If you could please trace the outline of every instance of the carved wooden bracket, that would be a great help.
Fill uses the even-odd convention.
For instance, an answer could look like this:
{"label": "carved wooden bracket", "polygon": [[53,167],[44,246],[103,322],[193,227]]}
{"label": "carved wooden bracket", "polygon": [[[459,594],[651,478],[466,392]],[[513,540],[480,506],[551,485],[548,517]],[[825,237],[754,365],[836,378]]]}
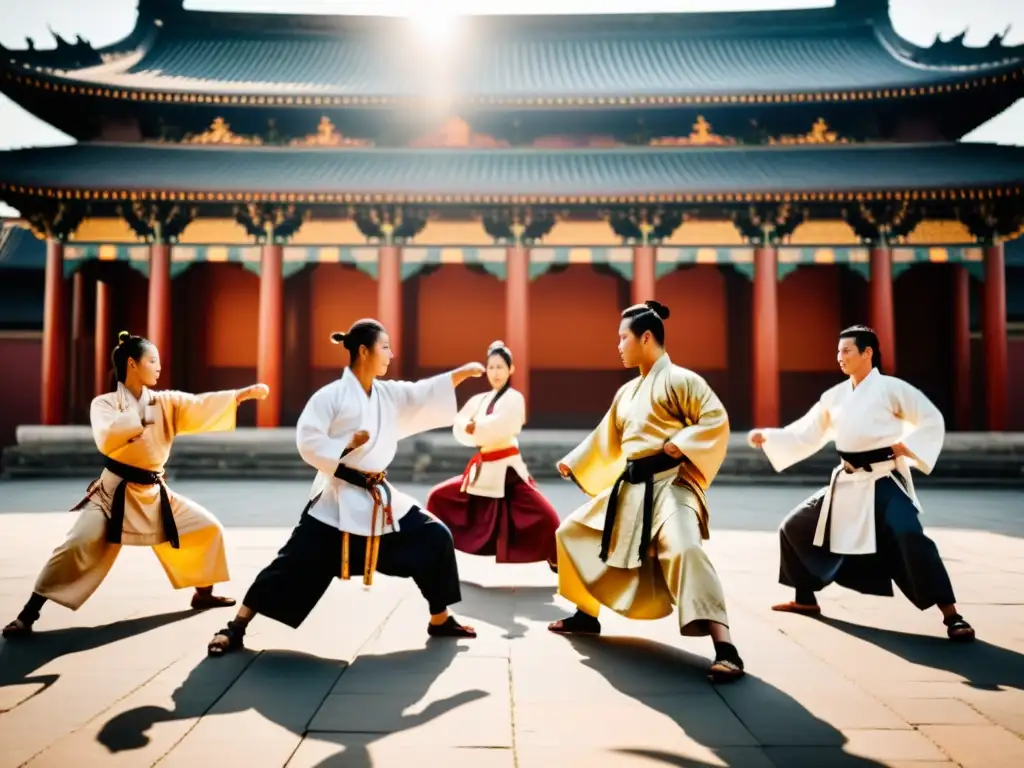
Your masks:
{"label": "carved wooden bracket", "polygon": [[77,229],[90,210],[87,205],[79,202],[63,201],[48,199],[27,199],[23,202],[15,200],[17,207],[35,234],[39,237],[65,243]]}
{"label": "carved wooden bracket", "polygon": [[234,211],[234,218],[258,244],[285,244],[298,230],[304,221],[308,220],[311,213],[310,209],[301,209],[294,205],[249,204],[245,206],[237,206]]}
{"label": "carved wooden bracket", "polygon": [[688,217],[688,213],[678,208],[665,209],[660,207],[654,208],[640,207],[642,208],[615,209],[604,214],[614,232],[625,241],[643,245],[657,244],[669,238]]}
{"label": "carved wooden bracket", "polygon": [[731,213],[734,224],[743,236],[752,244],[758,246],[777,245],[790,236],[797,226],[807,218],[806,209],[795,209],[788,203],[782,204],[755,204]]}
{"label": "carved wooden bracket", "polygon": [[423,230],[429,219],[428,213],[422,210],[394,205],[383,205],[379,206],[354,208],[348,212],[363,235],[370,240],[376,240],[386,245],[399,244],[410,241]]}
{"label": "carved wooden bracket", "polygon": [[196,207],[186,208],[179,204],[168,202],[149,202],[135,201],[128,206],[123,205],[117,206],[117,212],[140,237],[151,243],[176,243],[182,232],[199,215]]}
{"label": "carved wooden bracket", "polygon": [[558,218],[554,211],[543,209],[521,208],[503,208],[486,211],[481,218],[486,232],[498,243],[506,243],[516,246],[530,245],[540,240],[550,232],[557,222]]}
{"label": "carved wooden bracket", "polygon": [[875,246],[882,246],[900,241],[912,232],[924,218],[924,210],[920,205],[912,205],[909,201],[872,201],[844,207],[841,214],[864,244]]}
{"label": "carved wooden bracket", "polygon": [[957,218],[966,225],[971,234],[981,243],[990,244],[1012,235],[1019,231],[1024,223],[1024,198],[1003,198],[995,200],[976,203],[966,207],[960,207],[956,209]]}

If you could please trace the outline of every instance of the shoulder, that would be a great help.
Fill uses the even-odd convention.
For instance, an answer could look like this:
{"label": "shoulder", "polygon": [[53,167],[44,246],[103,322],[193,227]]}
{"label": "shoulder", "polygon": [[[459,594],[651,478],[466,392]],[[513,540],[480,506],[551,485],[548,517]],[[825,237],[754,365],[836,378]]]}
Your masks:
{"label": "shoulder", "polygon": [[116,392],[113,392],[95,396],[91,402],[91,408],[96,409],[111,409],[116,408],[117,404]]}
{"label": "shoulder", "polygon": [[669,366],[667,373],[669,380],[673,386],[707,386],[707,380],[696,372],[690,369],[674,364]]}
{"label": "shoulder", "polygon": [[504,400],[514,404],[525,404],[525,399],[521,392],[513,388],[509,388],[502,397],[502,400],[499,400],[499,403]]}
{"label": "shoulder", "polygon": [[822,394],[819,399],[819,402],[827,406],[833,403],[841,394],[849,389],[850,385],[848,380],[843,380],[831,387]]}
{"label": "shoulder", "polygon": [[637,376],[628,381],[617,389],[613,399],[613,403],[617,402],[630,390],[638,386],[641,380],[641,377]]}

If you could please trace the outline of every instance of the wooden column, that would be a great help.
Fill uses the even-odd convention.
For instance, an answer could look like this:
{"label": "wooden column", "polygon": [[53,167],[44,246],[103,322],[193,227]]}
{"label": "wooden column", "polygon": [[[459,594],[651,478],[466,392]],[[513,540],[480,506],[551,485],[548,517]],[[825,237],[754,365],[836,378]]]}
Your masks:
{"label": "wooden column", "polygon": [[985,358],[986,382],[986,423],[988,431],[1005,431],[1008,421],[1008,368],[1005,260],[1003,244],[997,243],[986,247],[984,257],[985,284],[984,282],[982,332]]}
{"label": "wooden column", "polygon": [[156,346],[160,355],[162,366],[160,385],[162,389],[171,389],[172,347],[172,304],[170,266],[171,262],[171,246],[166,243],[157,242],[150,246],[148,297],[147,336]]}
{"label": "wooden column", "polygon": [[388,378],[402,378],[406,368],[404,358],[402,344],[402,292],[401,269],[401,249],[394,245],[383,245],[379,247],[378,262],[378,291],[377,320],[382,323],[388,334],[395,359],[390,366]]}
{"label": "wooden column", "polygon": [[754,259],[753,311],[753,419],[755,427],[776,427],[779,423],[780,396],[778,336],[777,277],[777,249],[771,245],[755,248]]}
{"label": "wooden column", "polygon": [[109,284],[98,278],[96,283],[94,337],[93,392],[95,397],[111,391],[111,365],[110,354],[117,340],[113,338],[111,315],[111,293]]}
{"label": "wooden column", "polygon": [[514,375],[514,385],[522,394],[526,401],[527,413],[529,412],[530,375],[529,324],[529,290],[530,274],[529,249],[521,245],[507,248],[506,259],[506,297],[505,342],[511,350],[516,371]]}
{"label": "wooden column", "polygon": [[656,257],[655,247],[647,245],[633,247],[633,276],[631,288],[632,303],[637,304],[656,298],[655,292],[656,288]]}
{"label": "wooden column", "polygon": [[85,313],[85,278],[80,268],[74,274],[72,280],[71,324],[71,356],[69,386],[70,419],[75,422],[79,421],[87,396],[86,375],[86,359],[84,343]]}
{"label": "wooden column", "polygon": [[64,292],[64,243],[51,238],[47,242],[45,277],[41,383],[41,407],[40,422],[45,425],[58,425],[65,423],[65,394],[68,345],[67,338],[67,315]]}
{"label": "wooden column", "polygon": [[274,428],[280,426],[280,419],[282,395],[283,301],[283,247],[277,244],[268,243],[262,246],[259,301],[257,376],[258,381],[267,385],[271,392],[265,400],[257,402],[256,422],[258,427]]}
{"label": "wooden column", "polygon": [[969,431],[972,425],[970,320],[970,276],[965,265],[959,264],[953,266],[952,315],[953,354],[954,424],[956,430]]}
{"label": "wooden column", "polygon": [[892,249],[886,245],[872,248],[870,258],[870,283],[869,316],[868,322],[878,336],[883,369],[886,374],[894,374],[896,369],[895,344],[895,325],[892,270]]}

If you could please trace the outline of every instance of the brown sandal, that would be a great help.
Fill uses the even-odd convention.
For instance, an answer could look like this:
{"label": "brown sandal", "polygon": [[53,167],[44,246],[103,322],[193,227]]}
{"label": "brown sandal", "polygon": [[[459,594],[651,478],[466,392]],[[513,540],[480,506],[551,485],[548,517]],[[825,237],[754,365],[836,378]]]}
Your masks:
{"label": "brown sandal", "polygon": [[598,619],[581,611],[577,611],[574,615],[561,620],[556,621],[548,625],[548,630],[556,634],[575,635],[600,635],[601,631],[601,626]]}
{"label": "brown sandal", "polygon": [[[207,649],[209,656],[221,656],[227,653],[244,648],[243,640],[246,626],[233,621],[228,623],[225,628],[217,632],[208,645]],[[226,642],[220,639],[225,638]]]}
{"label": "brown sandal", "polygon": [[778,604],[771,606],[773,611],[794,613],[811,616],[817,616],[821,614],[821,607],[816,604],[803,604],[792,601]]}
{"label": "brown sandal", "polygon": [[449,616],[443,624],[438,625],[428,624],[428,635],[432,637],[467,638],[476,638],[477,634],[474,628],[470,626],[460,624],[453,616]]}
{"label": "brown sandal", "polygon": [[33,634],[33,628],[32,623],[27,623],[20,619],[15,619],[3,628],[2,633],[2,638],[11,639],[27,636]]}
{"label": "brown sandal", "polygon": [[741,662],[740,663],[727,659],[716,659],[710,668],[708,674],[708,678],[711,682],[716,684],[733,682],[746,675]]}
{"label": "brown sandal", "polygon": [[221,607],[229,607],[236,605],[236,600],[230,597],[214,595],[212,592],[200,592],[196,591],[193,595],[191,602],[192,609],[197,610],[203,610]]}
{"label": "brown sandal", "polygon": [[971,642],[975,640],[976,634],[974,628],[962,618],[960,614],[955,614],[944,619],[944,623],[947,627],[947,635],[949,639],[955,642]]}

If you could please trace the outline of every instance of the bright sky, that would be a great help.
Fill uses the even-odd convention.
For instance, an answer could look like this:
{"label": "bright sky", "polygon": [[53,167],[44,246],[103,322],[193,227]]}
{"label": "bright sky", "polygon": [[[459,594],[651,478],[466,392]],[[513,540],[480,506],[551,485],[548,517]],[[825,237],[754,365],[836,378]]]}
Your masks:
{"label": "bright sky", "polygon": [[[25,37],[33,38],[38,49],[54,47],[49,27],[72,42],[77,34],[98,47],[114,42],[129,34],[135,24],[137,0],[36,0],[18,3],[18,13],[6,13],[0,26],[0,43],[13,50],[26,47]],[[898,34],[919,45],[928,45],[939,35],[946,40],[966,30],[965,45],[981,46],[1010,27],[1005,45],[1024,44],[1024,2],[997,0],[890,0],[890,14]],[[832,6],[830,0],[485,0],[490,13],[604,13],[694,11],[735,11]],[[399,15],[424,6],[430,0],[185,0],[187,9],[263,12],[377,14]],[[0,95],[0,149],[74,143],[71,138],[21,109],[4,96]],[[1019,102],[970,134],[964,140],[1024,145],[1024,100]],[[484,3],[479,0],[434,0],[430,12],[476,13]],[[0,204],[0,215],[11,215],[12,211]]]}

